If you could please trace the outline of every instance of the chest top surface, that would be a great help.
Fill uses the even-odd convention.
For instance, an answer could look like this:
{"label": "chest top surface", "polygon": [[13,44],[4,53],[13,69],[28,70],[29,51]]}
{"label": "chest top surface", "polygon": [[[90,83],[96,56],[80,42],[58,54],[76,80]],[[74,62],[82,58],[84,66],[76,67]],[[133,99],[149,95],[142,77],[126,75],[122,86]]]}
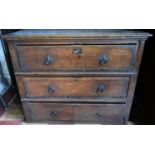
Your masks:
{"label": "chest top surface", "polygon": [[40,38],[40,39],[65,38],[103,38],[107,39],[114,38],[147,38],[152,35],[151,34],[144,32],[130,30],[116,29],[112,30],[108,29],[34,29],[32,30],[29,29],[25,30],[21,30],[4,36],[5,39],[10,40],[26,39],[36,39]]}

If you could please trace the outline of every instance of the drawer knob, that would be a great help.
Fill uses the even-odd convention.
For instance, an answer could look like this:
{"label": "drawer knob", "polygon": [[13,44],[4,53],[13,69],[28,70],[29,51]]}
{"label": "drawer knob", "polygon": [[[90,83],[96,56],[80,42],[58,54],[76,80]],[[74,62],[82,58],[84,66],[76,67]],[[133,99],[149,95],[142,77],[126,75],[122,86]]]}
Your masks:
{"label": "drawer knob", "polygon": [[104,54],[99,57],[99,61],[100,65],[105,65],[108,61],[109,59],[107,55]]}
{"label": "drawer knob", "polygon": [[97,83],[96,91],[99,92],[103,92],[105,89],[105,85],[101,83],[99,83],[98,85]]}
{"label": "drawer knob", "polygon": [[56,118],[58,115],[59,114],[55,111],[51,111],[50,114],[50,115],[52,118]]}
{"label": "drawer knob", "polygon": [[55,92],[55,87],[53,85],[49,85],[51,86],[48,86],[48,92],[52,94],[56,93]]}
{"label": "drawer knob", "polygon": [[95,116],[98,120],[99,119],[101,118],[101,114],[100,113],[96,113]]}
{"label": "drawer knob", "polygon": [[54,57],[50,55],[47,55],[44,59],[44,63],[45,65],[49,65],[53,63],[54,61]]}
{"label": "drawer knob", "polygon": [[80,48],[74,48],[73,50],[73,54],[77,56],[80,56],[82,53],[82,49]]}

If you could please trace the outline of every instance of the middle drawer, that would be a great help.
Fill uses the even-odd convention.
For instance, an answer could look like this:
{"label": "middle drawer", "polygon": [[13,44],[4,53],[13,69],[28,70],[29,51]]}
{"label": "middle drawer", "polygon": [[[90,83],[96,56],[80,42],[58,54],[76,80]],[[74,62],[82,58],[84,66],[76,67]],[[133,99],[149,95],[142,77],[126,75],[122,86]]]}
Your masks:
{"label": "middle drawer", "polygon": [[94,97],[100,98],[104,97],[117,98],[126,98],[128,88],[129,78],[130,77],[17,77],[17,81],[21,97],[24,98],[76,98],[96,98]]}

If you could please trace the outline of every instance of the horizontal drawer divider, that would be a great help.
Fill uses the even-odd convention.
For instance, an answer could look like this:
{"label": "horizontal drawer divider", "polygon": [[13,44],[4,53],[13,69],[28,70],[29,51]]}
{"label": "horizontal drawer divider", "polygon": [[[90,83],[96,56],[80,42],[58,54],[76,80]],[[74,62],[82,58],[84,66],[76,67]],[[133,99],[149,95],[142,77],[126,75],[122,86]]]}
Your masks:
{"label": "horizontal drawer divider", "polygon": [[136,71],[130,72],[110,72],[106,71],[100,72],[87,72],[89,71],[81,72],[76,72],[78,71],[74,72],[54,72],[50,71],[52,72],[48,71],[50,72],[15,72],[15,75],[24,76],[49,76],[47,77],[51,76],[55,77],[59,76],[63,77],[64,76],[77,76],[75,77],[82,76],[125,76],[134,75],[138,73]]}
{"label": "horizontal drawer divider", "polygon": [[33,98],[22,98],[21,101],[26,102],[75,102],[73,103],[79,102],[77,103],[82,102],[90,102],[94,103],[94,102],[98,103],[101,102],[99,103],[104,102],[111,103],[111,102],[115,103],[122,102],[126,102],[127,100],[122,98],[122,99],[111,98],[103,99],[96,98],[94,99],[90,98],[80,99],[75,99],[77,98],[73,99],[61,98],[50,99],[44,98],[45,99],[37,98],[39,99],[35,98],[31,99]]}

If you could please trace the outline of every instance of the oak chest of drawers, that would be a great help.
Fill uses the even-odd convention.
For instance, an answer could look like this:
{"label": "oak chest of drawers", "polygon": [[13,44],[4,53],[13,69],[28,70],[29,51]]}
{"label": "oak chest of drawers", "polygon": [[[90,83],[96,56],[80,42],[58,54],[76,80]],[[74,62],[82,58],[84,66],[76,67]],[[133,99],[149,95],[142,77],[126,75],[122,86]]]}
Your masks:
{"label": "oak chest of drawers", "polygon": [[109,124],[126,124],[128,120],[136,83],[139,68],[145,42],[147,38],[152,35],[147,33],[122,30],[23,30],[9,34],[4,37],[8,42],[10,54],[12,61],[22,105],[25,113],[26,121],[31,122],[69,123],[86,123]]}

